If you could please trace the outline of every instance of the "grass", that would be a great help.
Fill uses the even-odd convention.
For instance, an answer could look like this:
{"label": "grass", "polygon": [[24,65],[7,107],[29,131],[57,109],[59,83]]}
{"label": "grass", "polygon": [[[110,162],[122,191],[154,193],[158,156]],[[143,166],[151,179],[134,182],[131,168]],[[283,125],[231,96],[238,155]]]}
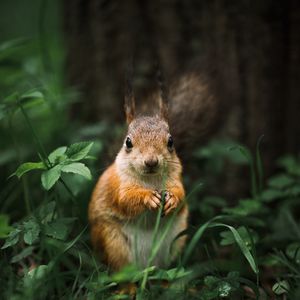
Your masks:
{"label": "grass", "polygon": [[[78,101],[74,92],[63,85],[63,50],[58,42],[43,40],[43,45],[48,42],[51,66],[46,67],[38,46],[40,42],[38,38],[4,41],[0,46],[1,96],[0,101],[0,178],[1,182],[0,201],[1,205],[0,218],[0,299],[127,299],[127,295],[116,295],[116,287],[125,283],[136,283],[138,287],[137,299],[270,299],[298,299],[300,295],[300,228],[298,220],[300,189],[300,158],[288,155],[277,159],[278,173],[269,178],[264,178],[262,163],[263,157],[262,138],[258,138],[257,148],[254,153],[232,141],[217,139],[198,149],[192,157],[199,173],[196,180],[191,180],[188,173],[184,176],[191,216],[189,230],[181,234],[188,234],[188,242],[181,256],[167,269],[156,268],[151,262],[171,224],[167,224],[163,236],[153,237],[153,250],[147,268],[142,270],[134,266],[129,266],[117,274],[109,274],[107,269],[94,255],[90,245],[87,217],[87,206],[94,183],[107,164],[105,152],[115,135],[120,135],[120,128],[111,124],[101,123],[89,124],[68,122],[68,111],[73,101]],[[225,199],[215,191],[220,176],[228,164],[247,166],[250,181],[247,198]],[[160,225],[160,211],[157,216],[156,231]],[[169,283],[168,288],[163,287],[162,280]]]}

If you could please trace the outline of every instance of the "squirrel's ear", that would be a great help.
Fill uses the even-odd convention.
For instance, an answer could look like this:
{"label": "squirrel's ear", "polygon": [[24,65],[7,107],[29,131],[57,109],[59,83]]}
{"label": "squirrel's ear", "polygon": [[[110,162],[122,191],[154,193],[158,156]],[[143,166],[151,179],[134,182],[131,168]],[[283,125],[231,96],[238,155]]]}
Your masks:
{"label": "squirrel's ear", "polygon": [[125,82],[125,93],[124,106],[127,124],[130,124],[134,118],[135,114],[135,100],[134,98],[132,86],[130,80],[127,78]]}
{"label": "squirrel's ear", "polygon": [[135,116],[135,100],[132,86],[133,76],[133,58],[132,58],[129,63],[126,70],[125,79],[125,92],[124,107],[126,118],[127,124],[131,123]]}
{"label": "squirrel's ear", "polygon": [[160,93],[159,100],[159,107],[160,117],[165,120],[168,121],[168,91],[164,78],[163,73],[159,65],[160,64],[157,64],[156,68],[156,78],[158,85]]}
{"label": "squirrel's ear", "polygon": [[165,120],[168,121],[168,102],[167,100],[162,98],[162,94],[159,98],[159,107],[160,117]]}
{"label": "squirrel's ear", "polygon": [[135,103],[134,96],[132,94],[129,94],[125,95],[125,102],[124,106],[126,118],[127,124],[130,124],[134,118],[135,114]]}

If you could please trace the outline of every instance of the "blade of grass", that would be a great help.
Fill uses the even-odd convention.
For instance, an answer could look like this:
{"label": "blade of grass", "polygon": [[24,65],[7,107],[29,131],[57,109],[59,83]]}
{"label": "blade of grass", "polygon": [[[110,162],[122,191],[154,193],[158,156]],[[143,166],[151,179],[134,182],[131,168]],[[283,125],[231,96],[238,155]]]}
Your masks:
{"label": "blade of grass", "polygon": [[251,176],[251,190],[253,198],[256,198],[257,196],[257,182],[255,168],[254,160],[252,156],[244,147],[240,146],[239,145],[239,149],[242,154],[246,157],[249,163]]}
{"label": "blade of grass", "polygon": [[225,227],[229,229],[232,233],[235,239],[235,240],[240,248],[240,249],[250,265],[254,273],[257,274],[259,273],[259,270],[255,260],[252,254],[241,237],[237,230],[233,227],[229,225],[221,223],[214,223],[216,224],[212,224],[208,227],[214,228],[212,227]]}
{"label": "blade of grass", "polygon": [[209,225],[215,221],[222,219],[223,216],[217,216],[200,226],[194,235],[186,248],[185,252],[183,256],[182,262],[182,266],[186,264],[189,258],[192,253],[198,242],[201,238],[204,233],[209,226]]}
{"label": "blade of grass", "polygon": [[[150,256],[147,263],[147,269],[149,268],[152,261],[155,256],[156,252],[155,255],[153,251],[153,246],[156,242],[158,232],[164,206],[165,198],[165,193],[163,190],[162,195],[162,204],[159,209],[156,219],[155,225],[153,233],[152,247]],[[145,291],[148,276],[148,272],[144,272],[144,275],[141,284],[141,290],[143,294],[144,289]]]}
{"label": "blade of grass", "polygon": [[288,259],[282,251],[275,250],[275,255],[272,256],[296,274],[300,276],[300,271],[298,265],[294,266],[292,262]]}
{"label": "blade of grass", "polygon": [[263,171],[262,160],[260,152],[260,146],[262,141],[264,137],[264,135],[261,135],[258,140],[256,146],[256,165],[258,177],[258,190],[259,194],[262,192],[263,188],[263,178],[264,176]]}
{"label": "blade of grass", "polygon": [[75,292],[75,289],[78,282],[82,266],[82,258],[80,253],[78,250],[79,263],[79,267],[76,273],[76,276],[74,282],[72,286],[72,294],[76,293]]}
{"label": "blade of grass", "polygon": [[[163,211],[165,203],[166,190],[166,184],[167,176],[166,174],[163,178],[162,186],[163,188],[161,196],[162,200],[162,202],[157,215],[153,234],[152,247],[150,256],[147,263],[147,267],[146,267],[148,270],[160,246],[156,247],[155,246],[155,245],[157,241],[157,237],[162,216],[163,216]],[[144,275],[141,282],[141,294],[138,293],[137,298],[138,299],[143,296],[145,290],[148,277],[148,272],[144,272]],[[167,170],[165,167],[165,171]]]}
{"label": "blade of grass", "polygon": [[195,234],[187,247],[182,261],[183,265],[186,264],[187,261],[198,242],[208,228],[221,227],[225,227],[229,229],[232,233],[234,237],[236,242],[240,248],[244,256],[250,265],[250,266],[255,274],[259,274],[259,270],[255,260],[253,256],[238,232],[235,228],[229,225],[222,223],[216,223],[215,221],[220,219],[224,216],[217,216],[204,224],[199,228]]}

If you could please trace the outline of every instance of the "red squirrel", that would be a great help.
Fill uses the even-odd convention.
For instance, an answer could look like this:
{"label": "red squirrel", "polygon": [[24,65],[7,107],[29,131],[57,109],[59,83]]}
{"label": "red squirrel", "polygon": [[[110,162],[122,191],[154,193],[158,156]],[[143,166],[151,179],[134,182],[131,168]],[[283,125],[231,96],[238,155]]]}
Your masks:
{"label": "red squirrel", "polygon": [[168,123],[168,102],[156,95],[159,108],[158,113],[148,116],[135,114],[135,101],[133,95],[125,96],[125,108],[128,130],[123,144],[112,165],[108,167],[100,177],[94,189],[89,206],[88,213],[91,230],[91,236],[92,244],[96,252],[111,270],[117,271],[129,264],[134,264],[141,267],[146,267],[151,253],[155,224],[159,209],[163,205],[158,236],[162,235],[163,228],[170,222],[173,222],[151,264],[161,268],[167,267],[172,259],[180,252],[185,243],[186,237],[181,235],[178,239],[178,234],[187,228],[188,214],[188,208],[185,200],[185,192],[182,181],[182,165],[176,153],[173,140]]}

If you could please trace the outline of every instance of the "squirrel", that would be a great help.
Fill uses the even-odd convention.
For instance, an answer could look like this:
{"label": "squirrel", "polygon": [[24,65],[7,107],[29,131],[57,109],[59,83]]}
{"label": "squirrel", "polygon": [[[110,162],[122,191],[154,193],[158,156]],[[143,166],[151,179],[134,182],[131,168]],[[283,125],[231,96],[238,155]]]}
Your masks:
{"label": "squirrel", "polygon": [[[181,108],[184,108],[193,120],[197,117],[188,103],[192,103],[200,97],[208,114],[215,108],[213,98],[204,96],[209,95],[206,84],[197,75],[191,74],[182,77],[171,86],[170,94],[174,105],[169,108],[169,102],[163,94],[153,93],[143,102],[143,114],[136,114],[135,100],[131,90],[125,96],[125,113],[128,126],[128,130],[123,144],[112,165],[108,167],[100,177],[93,191],[88,210],[92,245],[103,261],[111,270],[118,271],[128,264],[134,264],[141,267],[147,267],[147,263],[151,253],[155,223],[159,209],[163,210],[158,235],[163,236],[163,228],[169,222],[173,222],[151,264],[161,268],[167,267],[174,258],[180,253],[186,242],[186,236],[179,234],[188,228],[188,206],[185,200],[185,192],[182,180],[182,164],[176,152],[169,125],[170,118],[174,129],[182,130],[175,118],[180,122],[184,121],[180,114]],[[202,116],[205,124],[209,123],[209,118],[201,110]],[[153,113],[154,102],[158,103],[159,112]]]}
{"label": "squirrel", "polygon": [[159,97],[159,113],[151,116],[143,115],[135,116],[135,98],[131,95],[125,98],[125,108],[128,130],[122,147],[117,155],[113,164],[106,169],[99,179],[92,194],[88,212],[91,231],[91,238],[94,249],[101,255],[103,260],[112,271],[117,271],[129,264],[133,263],[141,267],[146,267],[151,253],[155,221],[160,208],[164,203],[159,234],[162,234],[163,226],[169,222],[173,222],[156,255],[153,262],[157,267],[166,267],[169,263],[171,257],[179,253],[185,242],[185,236],[181,236],[174,241],[178,234],[187,229],[188,210],[187,205],[184,201],[185,193],[182,181],[182,165],[176,153],[172,136],[169,129],[167,113],[168,113],[168,103]]}

